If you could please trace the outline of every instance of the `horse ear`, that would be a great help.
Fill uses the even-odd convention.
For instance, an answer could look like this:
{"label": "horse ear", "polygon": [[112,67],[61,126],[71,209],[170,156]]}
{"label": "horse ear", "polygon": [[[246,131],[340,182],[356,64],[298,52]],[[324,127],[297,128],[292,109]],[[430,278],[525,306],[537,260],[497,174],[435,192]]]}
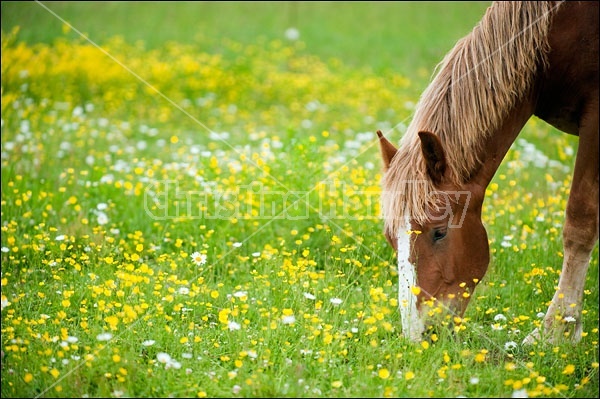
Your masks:
{"label": "horse ear", "polygon": [[379,139],[381,153],[383,160],[384,170],[388,169],[392,159],[398,151],[396,147],[385,138],[379,129],[377,132]]}
{"label": "horse ear", "polygon": [[447,166],[445,153],[442,144],[437,136],[431,132],[421,131],[418,134],[421,141],[421,149],[426,163],[427,173],[435,185],[442,183]]}

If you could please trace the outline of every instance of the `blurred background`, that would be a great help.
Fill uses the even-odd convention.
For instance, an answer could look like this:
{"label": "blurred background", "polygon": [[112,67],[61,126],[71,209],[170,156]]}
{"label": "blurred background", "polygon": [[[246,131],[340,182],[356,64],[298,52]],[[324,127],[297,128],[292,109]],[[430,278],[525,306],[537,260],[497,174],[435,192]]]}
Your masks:
{"label": "blurred background", "polygon": [[[141,42],[148,49],[157,48],[171,41],[182,43],[201,43],[208,52],[220,51],[218,39],[227,38],[243,44],[255,43],[259,39],[302,40],[306,45],[307,51],[325,60],[334,57],[351,66],[372,68],[376,71],[404,69],[401,73],[412,79],[422,75],[430,76],[431,70],[458,39],[468,33],[482,16],[491,2],[174,2],[43,2],[43,4],[99,45],[114,36],[120,36],[130,44]],[[65,36],[62,22],[37,2],[9,2],[2,2],[2,29],[4,33],[16,26],[20,26],[19,39],[30,44],[40,42],[49,44],[58,37]],[[72,31],[66,35],[75,38],[79,35]]]}

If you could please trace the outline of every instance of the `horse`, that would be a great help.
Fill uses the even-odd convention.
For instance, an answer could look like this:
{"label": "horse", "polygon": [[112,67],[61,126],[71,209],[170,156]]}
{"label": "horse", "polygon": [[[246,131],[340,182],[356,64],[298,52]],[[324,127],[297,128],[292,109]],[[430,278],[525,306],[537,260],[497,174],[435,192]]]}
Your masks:
{"label": "horse", "polygon": [[441,309],[462,318],[477,285],[485,275],[490,259],[488,238],[481,216],[486,189],[509,149],[528,120],[534,115],[565,133],[578,136],[579,143],[562,233],[564,253],[558,287],[540,325],[523,340],[523,345],[540,341],[555,342],[566,338],[578,343],[582,334],[581,311],[584,282],[592,252],[598,240],[599,213],[598,196],[598,71],[599,15],[598,2],[493,2],[473,30],[457,42],[438,65],[433,78],[420,97],[411,122],[397,148],[378,130],[381,156],[383,160],[381,203],[385,237],[397,254],[399,281],[398,296],[403,336],[413,341],[425,339],[438,328],[433,309]]}

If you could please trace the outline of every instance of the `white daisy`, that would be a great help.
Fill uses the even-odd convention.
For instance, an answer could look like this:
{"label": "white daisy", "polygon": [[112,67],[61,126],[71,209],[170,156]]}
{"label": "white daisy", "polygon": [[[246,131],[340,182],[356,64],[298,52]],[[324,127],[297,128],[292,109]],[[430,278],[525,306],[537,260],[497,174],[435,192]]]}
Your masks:
{"label": "white daisy", "polygon": [[109,221],[109,219],[105,212],[99,211],[98,211],[96,212],[97,216],[97,221],[98,225],[106,225]]}
{"label": "white daisy", "polygon": [[156,356],[157,360],[161,363],[166,363],[164,364],[171,362],[171,356],[168,354],[163,352],[159,352]]}
{"label": "white daisy", "polygon": [[517,343],[513,341],[509,341],[504,344],[504,349],[507,350],[511,350],[517,348]]}
{"label": "white daisy", "polygon": [[496,316],[495,314],[494,320],[497,321],[505,321],[508,319],[502,314],[497,314]]}
{"label": "white daisy", "polygon": [[113,336],[112,334],[107,332],[108,333],[102,333],[97,335],[96,338],[99,341],[107,341],[111,340]]}
{"label": "white daisy", "polygon": [[528,398],[527,390],[525,389],[519,389],[521,390],[516,390],[512,392],[511,398]]}
{"label": "white daisy", "polygon": [[181,364],[181,363],[175,360],[171,359],[170,361],[165,364],[165,369],[173,368],[176,369],[180,369],[182,365]]}
{"label": "white daisy", "polygon": [[230,331],[240,330],[241,326],[240,324],[234,321],[230,321],[228,324],[228,327]]}
{"label": "white daisy", "polygon": [[336,298],[331,298],[330,301],[333,305],[338,305],[342,303],[343,302],[342,299]]}
{"label": "white daisy", "polygon": [[207,255],[199,252],[194,252],[191,256],[194,263],[199,266],[205,264],[207,260]]}
{"label": "white daisy", "polygon": [[298,29],[294,27],[287,28],[284,34],[286,38],[287,39],[291,41],[295,41],[299,39],[300,35],[300,33]]}

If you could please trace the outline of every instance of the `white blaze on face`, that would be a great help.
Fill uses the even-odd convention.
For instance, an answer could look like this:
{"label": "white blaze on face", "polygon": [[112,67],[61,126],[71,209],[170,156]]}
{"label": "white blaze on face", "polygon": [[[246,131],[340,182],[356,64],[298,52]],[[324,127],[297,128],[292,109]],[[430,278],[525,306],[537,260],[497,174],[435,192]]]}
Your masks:
{"label": "white blaze on face", "polygon": [[417,297],[413,294],[412,289],[416,284],[416,277],[415,266],[409,262],[410,250],[410,240],[411,236],[409,219],[407,219],[404,227],[399,230],[397,241],[398,267],[399,279],[399,307],[400,311],[403,335],[413,341],[419,341],[424,330],[424,326],[422,321],[419,316],[417,308]]}

